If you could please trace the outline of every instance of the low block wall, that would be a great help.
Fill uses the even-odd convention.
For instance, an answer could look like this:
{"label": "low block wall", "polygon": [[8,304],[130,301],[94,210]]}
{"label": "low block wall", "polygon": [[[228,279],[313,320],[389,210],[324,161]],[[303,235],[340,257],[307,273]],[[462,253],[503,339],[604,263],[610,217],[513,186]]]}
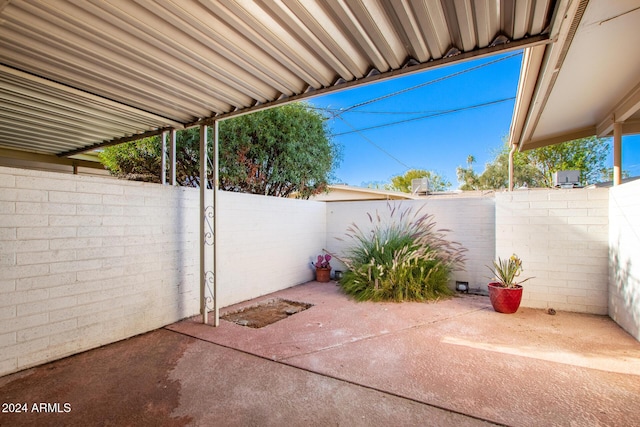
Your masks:
{"label": "low block wall", "polygon": [[199,281],[199,198],[197,189],[172,187],[92,177],[0,167],[0,349],[0,375],[18,370],[142,333],[198,313]]}
{"label": "low block wall", "polygon": [[[422,213],[433,214],[437,229],[449,229],[448,238],[461,244],[468,249],[465,270],[454,272],[451,285],[454,286],[456,280],[468,281],[472,288],[486,288],[488,271],[486,267],[494,257],[495,221],[493,191],[486,194],[480,193],[471,193],[463,195],[443,196],[434,196],[424,200],[406,201],[390,201],[389,203],[405,208],[411,206],[414,212],[422,206]],[[364,229],[370,224],[367,213],[375,216],[377,210],[382,216],[388,212],[387,201],[370,201],[368,202],[337,202],[327,203],[327,249],[339,255],[344,253],[350,244],[350,240],[339,241],[338,238],[345,238],[346,229],[353,223]],[[343,264],[331,262],[338,268],[344,268]]]}
{"label": "low block wall", "polygon": [[[0,375],[12,372],[152,330],[199,313],[199,273],[200,228],[199,190],[101,178],[0,167]],[[226,306],[311,280],[315,274],[309,263],[326,244],[326,211],[324,203],[232,193],[219,192],[218,278],[220,306]]]}
{"label": "low block wall", "polygon": [[[199,191],[195,189],[0,167],[0,376],[151,330],[199,313],[199,259],[200,237]],[[640,288],[635,260],[639,245],[639,182],[612,189],[609,201],[609,189],[531,190],[508,193],[476,193],[400,202],[402,206],[424,207],[424,211],[434,215],[438,227],[453,230],[448,236],[468,248],[466,271],[455,272],[453,279],[469,281],[472,287],[486,287],[489,273],[486,267],[496,255],[506,258],[515,252],[524,260],[525,275],[536,276],[525,287],[523,306],[602,314],[608,314],[640,340]],[[219,304],[223,307],[314,279],[311,263],[323,248],[341,254],[347,242],[337,240],[352,222],[365,226],[369,222],[366,213],[387,212],[387,202],[342,202],[328,203],[219,192],[218,278]]]}
{"label": "low block wall", "polygon": [[550,307],[561,310],[607,315],[608,252],[608,189],[567,189],[563,190],[525,190],[496,193],[496,255],[503,258],[515,253],[523,260],[524,271],[522,277],[535,277],[524,284],[522,306],[540,308]]}
{"label": "low block wall", "polygon": [[319,202],[253,195],[220,191],[218,195],[219,207],[219,244],[217,252],[218,270],[218,289],[221,307],[250,299],[298,284],[313,280],[315,272],[310,263],[326,244],[326,212],[325,203]]}
{"label": "low block wall", "polygon": [[640,181],[634,181],[611,189],[609,204],[610,217],[609,240],[609,260],[610,266],[609,289],[609,316],[634,337],[640,341],[640,258],[637,254],[640,254]]}
{"label": "low block wall", "polygon": [[[597,314],[608,314],[609,226],[608,218],[609,212],[608,189],[582,189],[554,190],[526,190],[485,194],[477,193],[429,198],[417,201],[403,201],[402,205],[418,207],[424,204],[424,211],[434,215],[438,228],[451,229],[450,238],[461,243],[468,249],[466,271],[454,272],[452,281],[459,280],[469,281],[471,287],[485,290],[491,274],[487,267],[496,256],[507,257],[516,252],[523,260],[525,270],[522,277],[534,276],[525,285],[522,305],[526,307],[545,308]],[[386,212],[386,202],[340,202],[327,204],[328,229],[327,246],[332,252],[343,253],[349,242],[339,242],[335,237],[344,237],[347,227],[353,222],[364,228],[369,222],[367,213]]]}

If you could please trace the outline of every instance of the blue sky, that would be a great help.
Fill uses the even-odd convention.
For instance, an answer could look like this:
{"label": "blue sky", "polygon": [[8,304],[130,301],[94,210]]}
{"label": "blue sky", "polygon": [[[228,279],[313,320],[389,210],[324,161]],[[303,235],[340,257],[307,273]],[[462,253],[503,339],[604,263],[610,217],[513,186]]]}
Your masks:
{"label": "blue sky", "polygon": [[[472,154],[476,158],[475,171],[481,174],[485,164],[494,158],[509,130],[516,92],[522,55],[517,51],[437,69],[314,98],[309,102],[315,106],[329,109],[329,115],[338,115],[329,121],[334,141],[343,147],[343,159],[335,175],[339,182],[357,186],[365,186],[369,183],[388,183],[394,175],[402,175],[409,167],[434,171],[451,181],[453,190],[459,186],[456,176],[456,167],[466,165],[467,156]],[[623,169],[629,171],[632,176],[640,175],[640,136],[623,138]],[[380,97],[418,86],[422,86],[391,97],[350,109],[354,106]],[[416,119],[405,123],[384,126],[391,123],[411,119]]]}

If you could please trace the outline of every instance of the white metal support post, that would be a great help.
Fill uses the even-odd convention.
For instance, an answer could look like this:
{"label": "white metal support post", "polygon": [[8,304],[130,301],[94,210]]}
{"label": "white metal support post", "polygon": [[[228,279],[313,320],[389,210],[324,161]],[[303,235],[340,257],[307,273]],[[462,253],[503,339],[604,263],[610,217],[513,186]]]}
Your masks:
{"label": "white metal support post", "polygon": [[176,129],[171,129],[170,136],[171,134],[170,141],[169,151],[170,173],[170,179],[169,184],[173,186],[177,185],[176,184]]}
{"label": "white metal support post", "polygon": [[200,212],[201,218],[200,227],[200,310],[205,324],[209,324],[209,311],[213,310],[213,326],[219,326],[219,309],[217,295],[217,287],[216,254],[217,244],[216,240],[217,234],[217,199],[218,177],[218,124],[216,120],[213,125],[213,154],[212,169],[213,180],[211,192],[208,191],[208,169],[209,165],[208,150],[208,133],[209,127],[205,125],[200,125],[200,178],[199,182],[200,192]]}
{"label": "white metal support post", "polygon": [[199,182],[200,196],[200,310],[204,324],[208,324],[208,313],[206,301],[206,239],[205,235],[206,231],[206,201],[207,179],[207,165],[208,161],[207,154],[207,131],[208,129],[206,125],[200,125],[200,143],[199,147],[200,169],[200,178]]}
{"label": "white metal support post", "polygon": [[166,172],[167,166],[167,143],[168,131],[163,131],[161,135],[161,185],[167,185],[167,176]]}
{"label": "white metal support post", "polygon": [[214,316],[213,323],[215,327],[219,326],[219,311],[217,281],[218,272],[217,265],[217,250],[218,244],[217,240],[218,234],[218,200],[219,174],[219,163],[218,146],[219,140],[218,121],[216,120],[213,125],[213,190],[213,269],[213,306]]}
{"label": "white metal support post", "polygon": [[622,137],[622,123],[618,122],[614,122],[613,129],[613,185],[616,186],[621,184],[622,180],[622,157],[621,153]]}

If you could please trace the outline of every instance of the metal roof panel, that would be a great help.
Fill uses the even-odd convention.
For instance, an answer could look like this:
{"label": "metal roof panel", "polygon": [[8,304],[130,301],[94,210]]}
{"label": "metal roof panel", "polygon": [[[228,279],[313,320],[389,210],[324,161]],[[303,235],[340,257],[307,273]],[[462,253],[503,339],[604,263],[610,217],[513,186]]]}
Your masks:
{"label": "metal roof panel", "polygon": [[[7,113],[0,115],[1,145],[48,153],[64,153],[136,135],[148,135],[170,126],[175,128],[348,87],[498,51],[510,46],[490,46],[499,34],[533,37],[507,40],[513,46],[524,46],[530,41],[539,42],[541,32],[549,26],[550,13],[558,0],[328,0],[233,0],[223,1],[171,0],[50,0],[45,2],[11,0],[0,11],[0,105]],[[19,116],[43,138],[26,133],[15,123]],[[60,132],[66,125],[68,142]]]}
{"label": "metal roof panel", "polygon": [[612,3],[605,0],[583,0],[568,4],[564,13],[557,14],[557,42],[525,53],[525,60],[537,58],[526,63],[520,77],[520,87],[512,120],[511,143],[519,144],[521,150],[555,144],[587,136],[607,136],[612,133],[614,120],[623,123],[622,129],[625,134],[640,132],[634,119],[640,116],[640,53],[631,47],[640,44],[640,9],[637,0],[628,0]]}

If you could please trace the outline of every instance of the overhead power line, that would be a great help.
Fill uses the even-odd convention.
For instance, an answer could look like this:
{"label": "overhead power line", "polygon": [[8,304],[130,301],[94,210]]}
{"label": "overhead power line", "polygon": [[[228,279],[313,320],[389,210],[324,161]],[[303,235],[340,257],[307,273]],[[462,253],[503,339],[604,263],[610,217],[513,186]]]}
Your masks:
{"label": "overhead power line", "polygon": [[361,137],[367,142],[401,165],[407,169],[407,170],[412,168],[406,164],[380,146],[364,135],[342,117],[336,117],[344,122],[348,126],[354,129],[348,133],[358,133],[360,137]]}
{"label": "overhead power line", "polygon": [[347,108],[339,110],[339,112],[334,117],[369,104],[373,103],[411,91],[443,81],[470,72],[498,63],[517,56],[522,55],[522,52],[518,52],[499,58],[489,62],[472,67],[426,82],[407,88],[359,103]]}
{"label": "overhead power line", "polygon": [[[336,109],[317,107],[311,107],[329,112],[332,119],[339,119],[353,130],[331,135],[338,136],[348,134],[356,133],[368,143],[402,166],[408,171],[411,167],[371,140],[362,133],[364,131],[434,117],[450,114],[466,110],[482,107],[515,99],[515,97],[506,98],[481,104],[442,111],[430,112],[427,115],[360,129],[357,129],[342,117],[343,113],[352,112],[356,109],[361,107],[424,87],[453,78],[466,73],[474,71],[520,55],[523,52],[516,52],[516,53],[482,64],[426,82],[356,104],[350,107],[343,109]],[[425,112],[366,112],[372,114],[422,114]]]}
{"label": "overhead power line", "polygon": [[[418,117],[415,117],[407,119],[364,128],[333,134],[330,136],[335,137],[355,133],[359,133],[364,131],[386,127],[409,122],[431,118],[473,109],[480,108],[505,102],[510,101],[515,99],[515,97],[511,97],[470,106],[457,108],[443,111]],[[343,117],[337,117],[339,118],[344,121]],[[354,127],[350,125],[350,127]]]}
{"label": "overhead power line", "polygon": [[[366,114],[379,115],[409,115],[426,114],[439,112],[442,110],[424,110],[422,111],[350,111],[350,113]],[[310,108],[323,111],[334,114],[334,113],[338,113],[342,110],[338,109],[325,107],[320,107],[310,106]]]}

